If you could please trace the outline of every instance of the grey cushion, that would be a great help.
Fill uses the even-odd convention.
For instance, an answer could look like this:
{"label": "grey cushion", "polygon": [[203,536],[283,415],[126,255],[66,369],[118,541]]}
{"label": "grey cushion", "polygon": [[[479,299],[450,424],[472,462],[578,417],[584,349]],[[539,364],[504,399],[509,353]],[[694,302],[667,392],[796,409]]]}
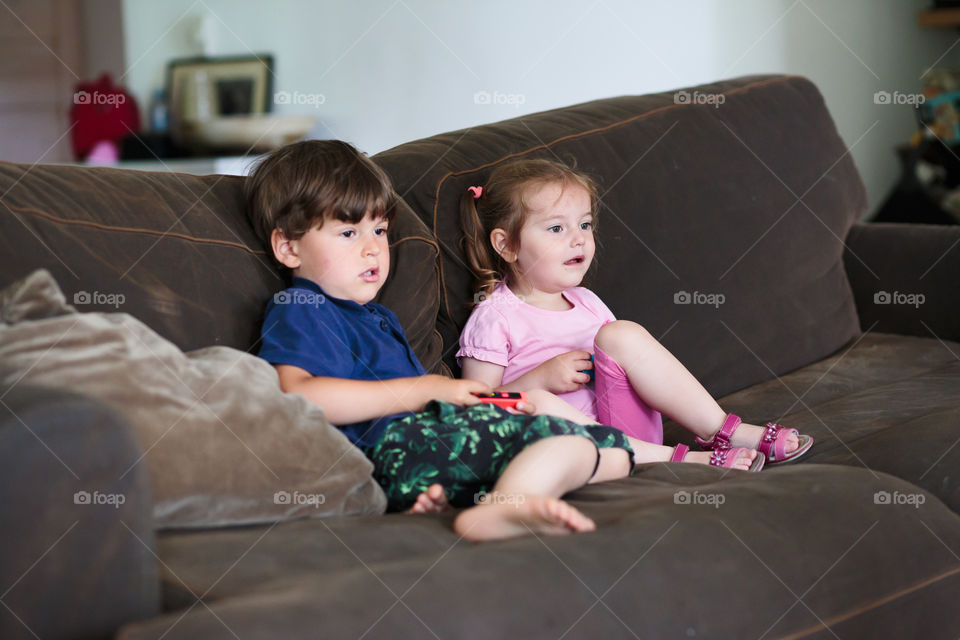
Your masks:
{"label": "grey cushion", "polygon": [[77,313],[68,305],[50,274],[40,270],[0,292],[0,387],[6,389],[22,382],[67,389],[99,399],[125,417],[138,436],[143,454],[125,461],[128,470],[145,463],[149,469],[154,503],[154,522],[157,527],[209,526],[274,521],[293,517],[380,513],[385,510],[385,495],[371,477],[372,463],[324,418],[322,410],[301,396],[282,393],[274,368],[255,356],[225,347],[212,347],[185,354],[129,314]]}

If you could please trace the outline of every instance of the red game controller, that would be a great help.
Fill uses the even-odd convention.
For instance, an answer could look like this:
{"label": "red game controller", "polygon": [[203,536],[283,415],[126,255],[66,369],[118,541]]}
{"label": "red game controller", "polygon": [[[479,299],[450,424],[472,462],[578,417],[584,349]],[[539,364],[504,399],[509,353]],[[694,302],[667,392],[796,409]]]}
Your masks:
{"label": "red game controller", "polygon": [[523,392],[504,392],[497,391],[489,393],[471,392],[471,394],[480,399],[482,403],[486,403],[493,404],[502,408],[509,409],[515,409],[517,404],[521,402],[527,402],[527,395]]}

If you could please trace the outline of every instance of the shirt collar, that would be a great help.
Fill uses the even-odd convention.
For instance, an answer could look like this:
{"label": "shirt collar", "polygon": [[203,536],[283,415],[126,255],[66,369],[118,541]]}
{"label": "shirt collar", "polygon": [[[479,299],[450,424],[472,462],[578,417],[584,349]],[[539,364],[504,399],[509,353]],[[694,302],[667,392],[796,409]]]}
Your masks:
{"label": "shirt collar", "polygon": [[318,283],[309,279],[297,276],[294,276],[292,280],[292,286],[309,290],[319,294],[332,303],[347,310],[375,312],[369,303],[366,305],[362,305],[351,300],[337,298],[326,293]]}

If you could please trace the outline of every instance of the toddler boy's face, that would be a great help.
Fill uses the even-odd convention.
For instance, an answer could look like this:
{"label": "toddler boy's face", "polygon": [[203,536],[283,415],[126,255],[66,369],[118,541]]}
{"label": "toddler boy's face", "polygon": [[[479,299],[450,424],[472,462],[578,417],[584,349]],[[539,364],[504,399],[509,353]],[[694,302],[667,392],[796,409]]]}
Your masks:
{"label": "toddler boy's face", "polygon": [[300,238],[290,242],[297,266],[280,260],[293,269],[294,275],[309,279],[320,285],[327,294],[337,298],[351,300],[360,304],[365,304],[373,299],[386,280],[389,273],[390,260],[387,233],[388,222],[385,218],[368,215],[356,224],[328,218],[319,228],[314,227]]}

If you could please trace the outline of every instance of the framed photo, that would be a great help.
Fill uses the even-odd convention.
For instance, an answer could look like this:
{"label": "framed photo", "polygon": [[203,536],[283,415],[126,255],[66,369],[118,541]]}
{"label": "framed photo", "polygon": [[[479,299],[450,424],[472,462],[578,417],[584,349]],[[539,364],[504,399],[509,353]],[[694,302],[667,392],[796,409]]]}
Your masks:
{"label": "framed photo", "polygon": [[175,59],[168,64],[167,93],[172,127],[175,133],[183,123],[201,121],[233,115],[252,115],[265,114],[271,110],[272,102],[273,59],[271,55],[254,56]]}

